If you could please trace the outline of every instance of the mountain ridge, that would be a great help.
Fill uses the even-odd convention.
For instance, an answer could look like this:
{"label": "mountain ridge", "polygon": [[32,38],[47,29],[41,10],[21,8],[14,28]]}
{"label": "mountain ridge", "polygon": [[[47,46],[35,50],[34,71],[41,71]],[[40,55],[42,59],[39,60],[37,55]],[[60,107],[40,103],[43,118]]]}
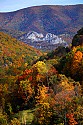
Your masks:
{"label": "mountain ridge", "polygon": [[[82,15],[83,15],[82,11],[83,5],[81,4],[79,5],[70,5],[66,6],[56,5],[48,5],[38,6],[30,7],[19,10],[12,12],[4,13],[0,13],[0,27],[6,28],[9,29],[13,28],[14,29],[22,31],[28,31],[30,30],[34,31],[34,28],[36,32],[43,32],[45,33],[49,31],[51,33],[58,34],[56,33],[61,34],[63,32],[63,28],[66,33],[68,29],[67,27],[70,25],[71,26],[69,30],[69,31],[74,32],[78,30],[78,26],[79,25],[79,29],[80,29],[82,24],[83,24],[82,19],[83,18]],[[71,31],[73,30],[73,27],[75,31]],[[77,24],[78,24],[77,26],[76,24]]]}
{"label": "mountain ridge", "polygon": [[[77,31],[83,27],[83,4],[80,4],[76,5],[64,5],[66,6],[58,5],[49,5],[35,6],[26,8],[12,12],[0,13],[0,28],[3,30],[0,30],[1,31],[6,32],[10,35],[11,35],[16,38],[19,39],[31,31],[35,32],[39,34],[43,34],[45,37],[47,33],[53,34],[59,36],[61,36],[61,39],[65,41],[69,44],[71,43],[73,37],[76,33]],[[26,37],[21,41],[25,42]],[[31,45],[31,42],[28,40],[29,45]],[[47,43],[44,43],[44,47],[46,45]],[[32,46],[36,47],[33,45],[32,45]],[[48,48],[51,49],[51,48],[52,47]],[[27,39],[26,42],[27,44]]]}

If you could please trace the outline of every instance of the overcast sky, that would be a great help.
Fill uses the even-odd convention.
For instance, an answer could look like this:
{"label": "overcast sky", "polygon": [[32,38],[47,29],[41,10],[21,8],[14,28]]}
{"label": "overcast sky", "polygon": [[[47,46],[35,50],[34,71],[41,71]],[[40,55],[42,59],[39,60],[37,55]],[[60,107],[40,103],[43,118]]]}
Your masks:
{"label": "overcast sky", "polygon": [[79,4],[83,4],[83,0],[0,0],[0,12],[8,12],[15,11],[20,9],[29,7],[33,6],[46,5],[72,5]]}

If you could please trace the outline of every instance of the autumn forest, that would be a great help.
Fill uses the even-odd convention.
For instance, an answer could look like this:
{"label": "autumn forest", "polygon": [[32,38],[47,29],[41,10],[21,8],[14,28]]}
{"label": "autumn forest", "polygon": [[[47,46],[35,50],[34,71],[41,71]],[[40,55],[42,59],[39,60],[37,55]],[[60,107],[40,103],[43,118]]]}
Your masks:
{"label": "autumn forest", "polygon": [[83,28],[81,28],[73,38],[72,40],[72,44],[68,47],[64,47],[60,46],[56,49],[52,51],[48,52],[43,52],[36,49],[22,42],[21,42],[14,38],[2,32],[0,32],[0,125],[82,125],[83,123],[83,95],[82,97],[83,87]]}

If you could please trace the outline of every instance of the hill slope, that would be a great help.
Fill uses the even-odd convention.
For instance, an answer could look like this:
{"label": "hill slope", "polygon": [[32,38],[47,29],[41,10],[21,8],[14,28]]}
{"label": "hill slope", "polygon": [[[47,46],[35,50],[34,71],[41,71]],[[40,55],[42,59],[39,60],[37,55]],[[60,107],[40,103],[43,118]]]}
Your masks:
{"label": "hill slope", "polygon": [[37,60],[31,65],[27,64],[31,62],[32,62],[33,57],[42,54],[38,51],[30,47],[3,33],[0,33],[0,86],[0,121],[1,125],[16,125],[14,124],[22,125],[26,124],[31,125],[55,125],[53,124],[59,125],[63,124],[72,125],[82,125],[83,122],[82,117],[82,110],[83,98],[82,94],[83,82],[83,43],[82,39],[79,38],[83,36],[83,29],[80,29],[74,37],[73,41],[72,42],[73,46],[70,51],[68,48],[64,48],[60,47],[56,50],[46,54],[46,53]]}
{"label": "hill slope", "polygon": [[51,33],[58,34],[69,33],[73,33],[75,34],[77,30],[81,28],[83,25],[83,5],[75,5],[65,6],[47,5],[43,5],[45,6],[41,6],[31,7],[19,10],[14,12],[4,13],[0,13],[0,27],[2,27],[8,29],[13,29],[27,32],[30,31],[34,31],[44,33],[50,32]]}
{"label": "hill slope", "polygon": [[37,57],[41,55],[41,52],[37,50],[36,49],[29,46],[19,41],[18,41],[14,38],[13,38],[8,35],[1,32],[0,33],[0,82],[3,82],[4,84],[4,79],[9,77],[10,76],[16,76],[16,75],[21,73],[23,69],[24,70],[32,61],[33,63],[33,60],[37,59]]}

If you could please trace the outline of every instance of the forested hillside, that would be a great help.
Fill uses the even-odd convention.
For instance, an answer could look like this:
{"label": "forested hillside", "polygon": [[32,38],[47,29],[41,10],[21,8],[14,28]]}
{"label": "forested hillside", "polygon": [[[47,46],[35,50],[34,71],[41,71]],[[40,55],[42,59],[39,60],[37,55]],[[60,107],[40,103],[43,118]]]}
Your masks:
{"label": "forested hillside", "polygon": [[[0,13],[0,31],[2,31],[11,35],[19,40],[20,40],[38,49],[46,51],[49,50],[53,50],[59,46],[62,41],[68,42],[67,43],[69,46],[73,37],[76,33],[83,25],[83,4],[79,4],[77,5],[67,5],[63,6],[59,5],[51,5],[35,6],[26,8],[16,11],[12,12]],[[54,36],[56,34],[58,39],[57,40]],[[32,32],[32,33],[29,37],[28,35]],[[43,37],[39,37],[42,35],[43,35]],[[59,42],[58,44],[57,46],[57,42]],[[36,35],[34,34],[35,32],[36,34]],[[49,42],[50,40],[50,44]],[[45,37],[46,36],[48,37]]]}
{"label": "forested hillside", "polygon": [[[43,53],[43,55],[38,51],[31,48],[27,51],[27,48],[25,44],[17,42],[16,39],[8,40],[11,38],[3,33],[2,32],[0,36],[4,39],[0,42],[2,45],[1,51],[5,48],[2,54],[1,59],[1,64],[3,67],[1,70],[5,71],[5,74],[0,77],[4,79],[5,75],[9,73],[7,82],[6,80],[2,81],[0,85],[0,118],[0,124],[3,125],[82,125],[83,123],[83,111],[82,113],[83,106],[82,108],[83,100],[82,92],[83,82],[83,43],[82,39],[80,39],[83,35],[83,28],[82,28],[73,39],[72,42],[72,47],[70,48],[60,47],[53,51],[49,53]],[[8,48],[4,46],[7,45],[7,41],[11,43]],[[16,72],[13,75],[13,77],[15,76],[14,80],[12,81],[12,73]],[[28,54],[29,58],[27,60],[23,57],[26,57]],[[78,35],[79,37],[79,44],[74,44],[78,42]],[[37,54],[40,53],[41,56],[38,58]],[[17,44],[13,47],[12,49],[12,44]],[[13,70],[9,70],[13,65]],[[21,69],[21,73],[17,71]],[[14,62],[14,65],[11,63],[9,62]],[[33,56],[36,56],[34,60]],[[3,42],[4,40],[5,38],[5,42]],[[12,40],[15,42],[11,42]],[[8,53],[9,51],[10,49],[10,53]],[[34,51],[34,53],[31,52]]]}
{"label": "forested hillside", "polygon": [[[4,82],[8,83],[10,80],[11,78],[12,80],[14,76],[15,77],[21,73],[21,72],[27,68],[27,66],[31,64],[31,61],[32,63],[34,59],[35,61],[42,53],[34,48],[31,47],[27,45],[22,42],[18,41],[17,39],[13,38],[10,36],[1,32],[0,33],[0,83],[4,83]],[[9,81],[8,80],[9,78]]]}
{"label": "forested hillside", "polygon": [[77,4],[79,5],[62,6],[58,5],[50,5],[38,6],[25,8],[14,12],[4,13],[0,13],[0,27],[7,29],[12,29],[20,31],[26,31],[24,32],[34,31],[40,33],[47,33],[58,34],[62,34],[66,33],[71,34],[75,34],[77,30],[79,30],[83,25],[83,21],[82,23],[83,17],[83,5],[81,4]]}

